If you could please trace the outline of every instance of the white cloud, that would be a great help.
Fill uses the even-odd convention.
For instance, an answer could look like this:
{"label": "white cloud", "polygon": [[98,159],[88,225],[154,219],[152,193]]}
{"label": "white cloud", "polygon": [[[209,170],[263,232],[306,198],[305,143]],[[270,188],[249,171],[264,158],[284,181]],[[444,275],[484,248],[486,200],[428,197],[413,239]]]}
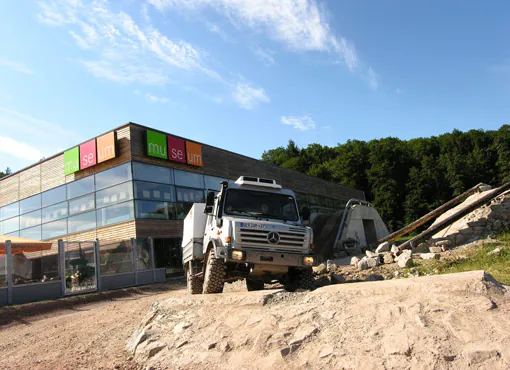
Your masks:
{"label": "white cloud", "polygon": [[[90,3],[79,0],[54,0],[46,4],[40,3],[41,11],[37,18],[42,22],[56,26],[65,26],[72,37],[80,48],[87,50],[94,56],[87,60],[81,60],[81,64],[85,66],[94,76],[122,83],[144,82],[146,84],[161,84],[167,82],[173,69],[202,73],[218,81],[222,81],[221,76],[216,72],[208,68],[204,60],[207,54],[182,40],[171,40],[150,24],[142,28],[125,12],[115,12],[111,11],[106,0],[96,0]],[[142,6],[142,16],[146,22],[150,20],[147,13]]]}
{"label": "white cloud", "polygon": [[263,88],[256,88],[249,84],[239,82],[235,87],[233,91],[233,96],[234,100],[238,103],[241,108],[249,110],[254,108],[261,103],[269,103],[270,101],[265,92]]}
{"label": "white cloud", "polygon": [[[59,125],[12,110],[4,108],[0,108],[0,143],[0,158],[8,157],[9,165],[13,169],[22,167],[37,161],[46,156],[56,154],[62,146],[67,147],[83,141],[82,137],[72,130],[63,125]],[[14,157],[19,158],[17,162]]]}
{"label": "white cloud", "polygon": [[18,62],[11,61],[0,57],[0,66],[6,67],[18,72],[31,75],[34,74],[34,71],[28,68],[22,64]]}
{"label": "white cloud", "polygon": [[207,27],[209,31],[218,35],[225,41],[230,41],[230,39],[225,31],[222,30],[217,24],[208,22],[207,25]]}
{"label": "white cloud", "polygon": [[0,151],[16,157],[34,162],[38,161],[43,157],[42,153],[31,145],[26,143],[20,142],[8,137],[0,136]]}
{"label": "white cloud", "polygon": [[198,10],[205,7],[210,7],[225,15],[237,28],[248,27],[252,29],[266,31],[269,36],[286,45],[289,49],[299,51],[310,51],[329,52],[337,54],[351,70],[357,66],[358,60],[355,49],[344,37],[338,37],[331,29],[323,6],[319,5],[316,0],[267,0],[263,1],[245,0],[147,0],[160,11],[172,8]]}
{"label": "white cloud", "polygon": [[367,77],[370,88],[375,91],[376,90],[378,89],[378,84],[377,77],[375,73],[371,67],[369,67],[367,71]]}
{"label": "white cloud", "polygon": [[267,52],[263,50],[259,47],[258,47],[252,52],[267,66],[269,66],[275,64],[275,60],[274,57]]}
{"label": "white cloud", "polygon": [[296,129],[301,131],[305,131],[316,128],[316,125],[312,118],[308,116],[282,116],[281,119],[281,123],[285,125],[289,125]]}
{"label": "white cloud", "polygon": [[169,101],[169,99],[165,97],[161,97],[153,95],[149,93],[147,93],[144,95],[147,100],[152,103],[168,103]]}

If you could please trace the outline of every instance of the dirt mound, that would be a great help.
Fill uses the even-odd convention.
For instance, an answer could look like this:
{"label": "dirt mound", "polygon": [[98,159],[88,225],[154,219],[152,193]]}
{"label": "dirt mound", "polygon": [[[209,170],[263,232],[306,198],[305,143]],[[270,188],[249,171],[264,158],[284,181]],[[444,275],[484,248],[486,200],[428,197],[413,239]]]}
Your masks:
{"label": "dirt mound", "polygon": [[216,295],[174,298],[155,304],[128,341],[126,348],[142,366],[158,368],[214,369],[305,368],[395,368],[446,368],[461,369],[471,366],[495,369],[504,369],[510,366],[510,301],[503,288],[490,281],[482,271],[410,279],[334,285],[308,292],[287,293],[281,290],[269,290],[257,292],[239,292]]}

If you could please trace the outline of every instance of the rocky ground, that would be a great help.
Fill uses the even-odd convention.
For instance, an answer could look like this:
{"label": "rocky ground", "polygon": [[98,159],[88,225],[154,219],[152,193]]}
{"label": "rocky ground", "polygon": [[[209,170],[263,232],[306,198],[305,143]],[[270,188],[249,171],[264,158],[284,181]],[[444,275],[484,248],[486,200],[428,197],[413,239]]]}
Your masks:
{"label": "rocky ground", "polygon": [[468,367],[490,369],[508,369],[510,365],[510,298],[501,286],[490,281],[482,271],[466,273],[374,282],[332,285],[309,292],[288,293],[282,290],[268,290],[257,292],[233,292],[215,295],[177,297],[155,303],[127,343],[127,351],[134,355],[134,360],[144,368],[163,369],[258,369],[262,368],[303,369],[339,368],[352,369],[464,369]]}

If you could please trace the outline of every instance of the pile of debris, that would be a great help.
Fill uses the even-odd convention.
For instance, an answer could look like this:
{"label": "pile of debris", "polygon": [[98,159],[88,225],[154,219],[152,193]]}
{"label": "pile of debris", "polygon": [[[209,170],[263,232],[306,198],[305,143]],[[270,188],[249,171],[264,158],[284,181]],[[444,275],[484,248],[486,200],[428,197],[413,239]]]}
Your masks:
{"label": "pile of debris", "polygon": [[[489,236],[494,238],[498,233],[510,227],[510,191],[507,191],[491,200],[489,204],[481,206],[444,229],[435,234],[427,243],[432,245],[438,242],[448,241],[450,246],[459,246],[476,240],[485,238]],[[431,227],[439,223],[450,216],[464,209],[477,200],[481,198],[491,190],[469,196],[464,202],[437,218]]]}

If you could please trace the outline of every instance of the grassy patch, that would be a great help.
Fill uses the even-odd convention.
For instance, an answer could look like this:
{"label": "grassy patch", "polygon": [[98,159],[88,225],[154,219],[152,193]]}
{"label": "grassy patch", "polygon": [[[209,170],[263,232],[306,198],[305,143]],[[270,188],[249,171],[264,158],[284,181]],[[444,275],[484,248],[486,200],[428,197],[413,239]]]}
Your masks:
{"label": "grassy patch", "polygon": [[[510,285],[510,233],[506,233],[501,235],[499,239],[504,243],[500,245],[488,244],[471,249],[455,255],[450,258],[441,260],[436,260],[416,261],[416,270],[423,274],[442,274],[478,270],[483,270],[490,274],[498,281],[506,285]],[[489,255],[487,254],[497,248],[501,250],[500,255]]]}

